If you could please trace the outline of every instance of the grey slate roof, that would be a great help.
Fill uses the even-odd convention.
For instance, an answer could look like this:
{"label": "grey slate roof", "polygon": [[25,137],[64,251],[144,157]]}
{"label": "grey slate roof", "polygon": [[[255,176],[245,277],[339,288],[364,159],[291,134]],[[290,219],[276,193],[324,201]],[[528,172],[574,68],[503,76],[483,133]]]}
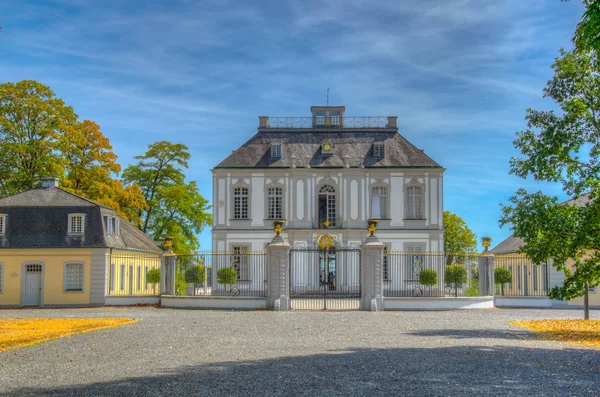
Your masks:
{"label": "grey slate roof", "polygon": [[[103,223],[103,215],[117,216],[114,210],[56,187],[45,188],[39,187],[0,200],[0,214],[7,214],[6,235],[0,238],[0,248],[33,248],[37,247],[54,248],[74,248],[78,247],[95,248],[108,248],[131,249],[160,253],[162,251],[151,238],[124,219],[120,218],[120,234],[119,238],[106,235]],[[85,219],[84,236],[68,236],[68,214],[79,213],[86,215]]]}
{"label": "grey slate roof", "polygon": [[[490,252],[493,254],[500,254],[515,253],[519,251],[524,244],[524,242],[521,238],[515,237],[512,235],[506,239],[493,248]],[[571,205],[584,206],[590,202],[590,198],[589,194],[585,194],[575,199],[568,200],[560,204],[567,205],[565,204]]]}
{"label": "grey slate roof", "polygon": [[[365,157],[362,164],[366,167],[433,168],[443,168],[395,131],[376,130],[362,131],[326,131],[316,130],[270,131],[260,131],[215,167],[216,169],[223,168],[288,168],[294,165],[299,168],[305,167],[308,159],[311,168],[344,167],[344,159],[352,167],[357,167],[361,165],[361,157]],[[373,142],[384,142],[384,158],[375,158],[373,154]],[[282,157],[274,159],[270,157],[270,148],[272,144],[282,144]],[[333,155],[327,154],[321,154],[321,144],[329,140],[333,145]]]}

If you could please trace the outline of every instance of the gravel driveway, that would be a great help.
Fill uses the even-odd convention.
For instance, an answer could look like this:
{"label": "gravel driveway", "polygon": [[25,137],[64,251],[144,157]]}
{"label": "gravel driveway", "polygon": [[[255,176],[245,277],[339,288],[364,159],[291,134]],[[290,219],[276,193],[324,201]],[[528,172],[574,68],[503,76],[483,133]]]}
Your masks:
{"label": "gravel driveway", "polygon": [[[16,310],[0,310],[0,318],[15,317],[127,317],[139,319],[136,324],[56,340],[43,344],[0,353],[0,394],[18,396],[60,395],[159,396],[226,396],[230,395],[283,396],[297,395],[406,396],[600,396],[600,352],[540,340],[526,330],[510,325],[510,319],[579,318],[582,311],[531,310],[448,311],[432,312],[243,312],[178,310],[143,307],[127,308]],[[600,311],[593,311],[592,318],[600,318]]]}

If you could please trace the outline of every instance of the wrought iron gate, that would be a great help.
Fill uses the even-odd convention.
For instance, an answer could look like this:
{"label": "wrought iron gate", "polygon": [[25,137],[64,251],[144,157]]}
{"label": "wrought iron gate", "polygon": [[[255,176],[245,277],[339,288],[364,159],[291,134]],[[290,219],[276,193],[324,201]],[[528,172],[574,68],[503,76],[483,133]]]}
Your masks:
{"label": "wrought iron gate", "polygon": [[310,247],[294,246],[290,252],[290,287],[291,309],[296,310],[358,310],[361,296],[360,275],[361,270],[360,261],[360,249],[356,247],[338,247],[332,246],[326,249],[322,249],[316,245]]}

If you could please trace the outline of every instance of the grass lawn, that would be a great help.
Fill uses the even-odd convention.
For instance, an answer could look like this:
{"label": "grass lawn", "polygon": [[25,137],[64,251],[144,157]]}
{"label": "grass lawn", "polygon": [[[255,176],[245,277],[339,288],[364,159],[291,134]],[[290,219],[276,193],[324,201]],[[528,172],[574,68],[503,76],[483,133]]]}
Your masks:
{"label": "grass lawn", "polygon": [[75,334],[89,332],[136,322],[137,320],[125,318],[100,318],[66,319],[0,319],[0,352],[6,350],[19,347],[32,345],[50,340],[68,336]]}
{"label": "grass lawn", "polygon": [[600,350],[600,320],[542,320],[520,321],[514,321],[510,323],[529,329],[534,332],[539,333],[546,339],[555,341],[566,342],[570,344],[595,348]]}

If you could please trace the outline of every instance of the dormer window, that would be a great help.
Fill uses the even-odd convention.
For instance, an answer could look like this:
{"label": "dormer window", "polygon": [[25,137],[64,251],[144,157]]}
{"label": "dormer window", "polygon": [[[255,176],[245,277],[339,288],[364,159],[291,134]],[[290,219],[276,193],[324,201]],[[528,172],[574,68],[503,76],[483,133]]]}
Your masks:
{"label": "dormer window", "polygon": [[119,237],[120,231],[120,222],[119,218],[115,218],[117,217],[113,218],[113,232],[115,237]]}
{"label": "dormer window", "polygon": [[271,158],[281,158],[281,144],[274,144],[272,145],[271,146]]}
{"label": "dormer window", "polygon": [[104,221],[106,233],[107,236],[111,236],[112,234],[112,226],[111,217],[107,216],[104,216]]}
{"label": "dormer window", "polygon": [[119,237],[120,227],[120,222],[119,218],[115,217],[107,216],[103,216],[106,233],[106,235],[109,236]]}
{"label": "dormer window", "polygon": [[6,214],[0,214],[0,236],[2,236],[6,234],[6,230],[7,216]]}
{"label": "dormer window", "polygon": [[382,142],[377,142],[373,144],[373,154],[375,158],[384,158],[384,143]]}
{"label": "dormer window", "polygon": [[68,234],[75,235],[80,235],[84,234],[84,224],[85,214],[68,214]]}
{"label": "dormer window", "polygon": [[313,127],[343,127],[343,122],[345,107],[343,106],[312,106],[311,110],[313,117]]}

